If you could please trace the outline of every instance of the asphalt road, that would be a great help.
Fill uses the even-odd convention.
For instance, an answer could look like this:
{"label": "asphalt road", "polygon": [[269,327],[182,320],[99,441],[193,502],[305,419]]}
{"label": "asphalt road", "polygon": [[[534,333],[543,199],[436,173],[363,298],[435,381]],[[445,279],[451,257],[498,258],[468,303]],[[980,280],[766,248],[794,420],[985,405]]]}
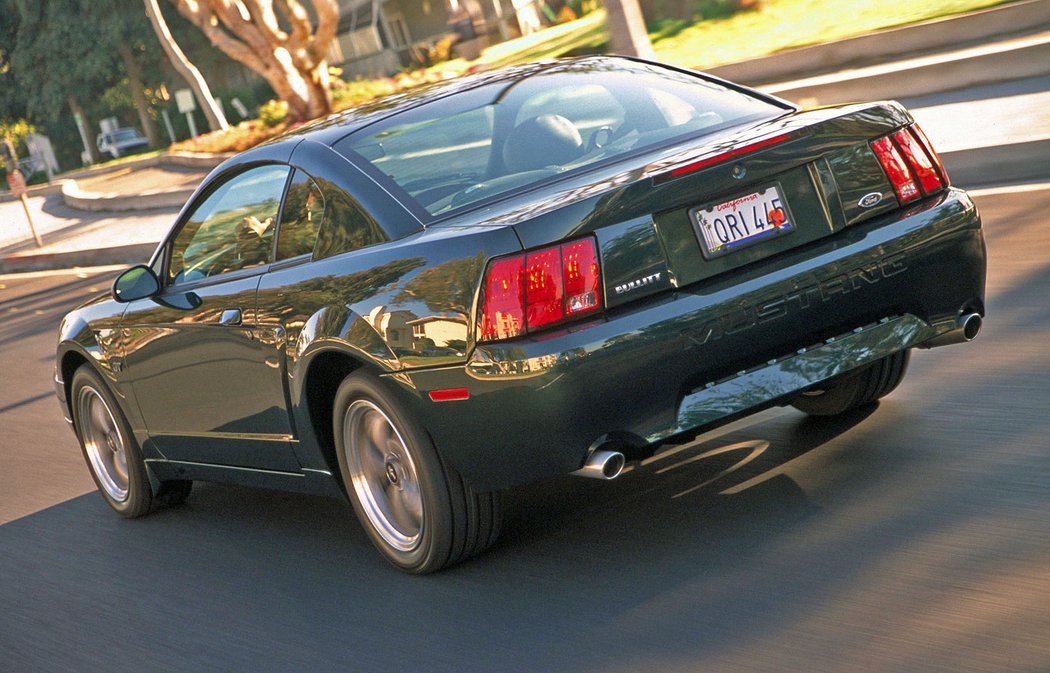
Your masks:
{"label": "asphalt road", "polygon": [[108,285],[108,276],[0,277],[0,672],[50,671],[555,671],[1044,672],[1050,670],[1050,305],[1050,186],[1035,190],[977,195],[986,223],[990,262],[987,327],[975,343],[916,353],[904,384],[879,406],[840,421],[816,422],[786,408],[745,419],[607,484],[568,477],[510,493],[503,537],[495,549],[475,561],[434,576],[415,579],[392,570],[371,548],[347,504],[335,500],[201,484],[186,504],[137,521],[119,520],[99,498],[50,390],[55,323],[67,308]]}

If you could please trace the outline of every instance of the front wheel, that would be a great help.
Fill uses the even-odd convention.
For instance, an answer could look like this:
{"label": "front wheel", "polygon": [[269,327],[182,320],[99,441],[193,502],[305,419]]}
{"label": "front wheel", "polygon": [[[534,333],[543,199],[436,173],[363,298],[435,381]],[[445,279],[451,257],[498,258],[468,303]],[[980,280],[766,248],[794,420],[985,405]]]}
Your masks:
{"label": "front wheel", "polygon": [[360,371],[346,377],[337,392],[334,405],[334,435],[340,471],[357,515],[376,548],[393,564],[404,571],[417,574],[430,573],[478,554],[494,542],[500,529],[501,511],[499,493],[479,493],[470,488],[455,471],[441,459],[428,436],[378,381]]}
{"label": "front wheel", "polygon": [[74,424],[84,457],[99,491],[108,504],[121,516],[133,518],[147,514],[156,506],[177,504],[187,498],[193,482],[184,480],[161,482],[156,493],[150,482],[141,451],[123,414],[102,378],[89,365],[82,365],[75,373],[71,382],[71,395]]}

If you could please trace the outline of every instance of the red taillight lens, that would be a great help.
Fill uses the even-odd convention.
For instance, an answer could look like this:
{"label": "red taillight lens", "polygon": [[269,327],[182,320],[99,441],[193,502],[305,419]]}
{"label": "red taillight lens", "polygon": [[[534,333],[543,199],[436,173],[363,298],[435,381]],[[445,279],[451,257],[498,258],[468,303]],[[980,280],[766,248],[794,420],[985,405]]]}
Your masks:
{"label": "red taillight lens", "polygon": [[526,269],[525,306],[526,323],[531,330],[547,324],[558,322],[564,318],[563,297],[563,280],[561,264],[561,253],[559,248],[550,248],[526,254]]}
{"label": "red taillight lens", "polygon": [[890,180],[901,203],[909,202],[922,194],[928,195],[943,189],[947,183],[947,178],[940,160],[925,135],[916,124],[870,143],[872,148]]}
{"label": "red taillight lens", "polygon": [[931,159],[924,148],[912,134],[910,129],[903,129],[892,135],[894,140],[901,149],[906,160],[919,179],[923,192],[928,194],[938,190],[944,185]]}
{"label": "red taillight lens", "polygon": [[941,161],[933,146],[926,135],[918,124],[913,124],[910,128],[912,133],[918,141],[932,161],[945,186],[947,186],[949,179]]}
{"label": "red taillight lens", "polygon": [[521,254],[513,257],[496,260],[489,265],[484,284],[484,299],[480,328],[481,340],[489,340],[509,338],[520,335],[525,331],[524,288],[523,280],[525,267],[525,257]]}
{"label": "red taillight lens", "polygon": [[561,246],[563,273],[565,288],[565,313],[571,317],[601,309],[600,274],[594,240],[588,238]]}
{"label": "red taillight lens", "polygon": [[888,135],[873,142],[872,147],[877,157],[887,174],[901,203],[905,203],[919,197],[920,190],[903,158]]}
{"label": "red taillight lens", "polygon": [[568,243],[495,260],[489,265],[483,284],[479,341],[486,341],[510,338],[600,310],[602,306],[600,273],[596,245],[592,237]]}

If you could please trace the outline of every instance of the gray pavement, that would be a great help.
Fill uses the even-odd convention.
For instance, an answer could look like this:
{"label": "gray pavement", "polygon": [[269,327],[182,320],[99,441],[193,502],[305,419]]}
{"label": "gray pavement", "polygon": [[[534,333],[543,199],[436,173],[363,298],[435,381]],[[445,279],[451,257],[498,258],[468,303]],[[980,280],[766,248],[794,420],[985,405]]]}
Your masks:
{"label": "gray pavement", "polygon": [[6,273],[145,261],[173,224],[178,209],[151,210],[131,213],[93,213],[67,207],[59,193],[28,197],[29,210],[35,226],[45,245],[40,249],[34,244],[22,205],[17,201],[0,203],[0,273]]}
{"label": "gray pavement", "polygon": [[1050,351],[1045,344],[1050,315],[1050,233],[1041,216],[1050,206],[1050,188],[979,193],[990,256],[985,330],[974,343],[915,353],[905,382],[881,404],[841,419],[815,420],[789,409],[773,409],[720,429],[607,483],[568,477],[509,492],[503,537],[490,554],[425,579],[404,576],[380,560],[345,501],[199,483],[186,504],[133,522],[117,518],[94,491],[72,434],[61,419],[49,383],[55,325],[62,312],[108,284],[105,275],[69,274],[0,279],[0,351],[5,363],[0,404],[0,670],[13,673],[80,673],[132,669],[139,673],[362,671],[605,673],[1044,673],[1050,670],[1050,451]]}

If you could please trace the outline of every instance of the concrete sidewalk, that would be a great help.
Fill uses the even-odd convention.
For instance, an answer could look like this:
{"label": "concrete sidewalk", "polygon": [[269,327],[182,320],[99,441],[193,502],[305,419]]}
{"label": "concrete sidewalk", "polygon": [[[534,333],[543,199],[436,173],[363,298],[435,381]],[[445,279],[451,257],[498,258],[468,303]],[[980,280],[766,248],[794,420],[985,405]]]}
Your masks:
{"label": "concrete sidewalk", "polygon": [[35,227],[45,244],[41,249],[35,246],[21,203],[17,201],[0,203],[0,273],[7,273],[111,264],[129,264],[146,260],[174,223],[178,209],[152,210],[133,213],[90,213],[66,207],[60,192],[28,197],[29,208]]}

